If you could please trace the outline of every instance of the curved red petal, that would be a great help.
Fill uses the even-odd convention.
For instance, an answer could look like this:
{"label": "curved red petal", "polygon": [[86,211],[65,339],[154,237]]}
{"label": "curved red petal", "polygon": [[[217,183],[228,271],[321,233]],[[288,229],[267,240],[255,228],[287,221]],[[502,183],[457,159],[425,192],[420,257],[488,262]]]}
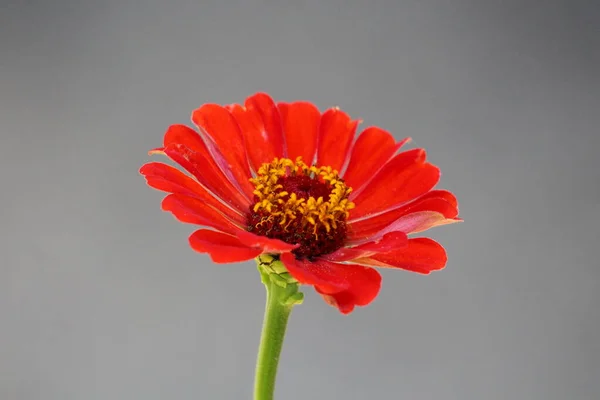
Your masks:
{"label": "curved red petal", "polygon": [[395,221],[380,233],[395,231],[401,231],[410,234],[421,232],[437,226],[459,222],[462,220],[456,219],[447,219],[443,214],[433,211],[420,211],[408,214],[401,217]]}
{"label": "curved red petal", "polygon": [[192,197],[200,200],[222,213],[233,221],[243,224],[245,220],[245,216],[226,205],[221,201],[217,199],[213,193],[208,191],[196,181],[179,170],[169,165],[157,162],[153,162],[143,165],[140,169],[140,173],[144,175],[149,186],[162,191]]}
{"label": "curved red petal", "polygon": [[389,232],[383,235],[379,238],[357,246],[353,247],[342,248],[328,255],[321,256],[324,260],[341,262],[354,260],[354,259],[367,257],[379,253],[389,252],[407,246],[408,240],[406,233],[397,231],[398,232]]}
{"label": "curved red petal", "polygon": [[200,225],[208,226],[227,233],[236,234],[243,231],[242,227],[223,215],[216,209],[212,207],[205,202],[196,198],[186,196],[179,194],[170,194],[163,199],[161,208],[165,211],[169,211],[173,214],[175,218],[181,222]]}
{"label": "curved red petal", "polygon": [[349,151],[358,125],[358,121],[352,121],[350,117],[344,112],[335,107],[326,111],[321,117],[319,131],[317,157],[317,166],[329,166],[333,169],[341,172],[346,163]]}
{"label": "curved red petal", "polygon": [[241,262],[253,259],[262,253],[262,249],[250,248],[243,244],[234,236],[227,234],[210,230],[202,229],[194,232],[189,238],[189,242],[192,249],[201,253],[208,253],[212,260],[216,263],[228,263]]}
{"label": "curved red petal", "polygon": [[358,265],[332,263],[325,260],[317,260],[313,262],[305,260],[297,260],[292,253],[281,254],[281,259],[290,274],[300,283],[314,286],[315,290],[322,295],[327,302],[336,307],[344,314],[348,314],[357,306],[363,306],[372,302],[379,292],[381,284],[381,276],[377,271],[371,268]]}
{"label": "curved red petal", "polygon": [[278,239],[274,239],[263,236],[256,235],[250,232],[246,231],[240,231],[235,234],[240,241],[240,242],[249,247],[262,249],[262,253],[282,253],[291,251],[300,246],[296,244],[290,244],[285,242]]}
{"label": "curved red petal", "polygon": [[[273,157],[281,158],[284,157],[284,138],[282,128],[282,124],[280,115],[276,105],[271,97],[265,93],[256,93],[245,100],[245,108],[250,111],[255,113],[259,116],[262,123],[262,132],[264,132],[268,138],[273,150]],[[270,162],[273,160],[268,158],[265,162]]]}
{"label": "curved red petal", "polygon": [[245,213],[250,203],[249,199],[236,187],[231,183],[231,178],[225,176],[222,170],[217,164],[200,135],[192,129],[184,125],[176,124],[170,126],[165,133],[163,141],[164,147],[156,149],[150,151],[150,154],[160,153],[168,156],[190,172],[207,191],[212,194],[241,211]]}
{"label": "curved red petal", "polygon": [[458,204],[454,195],[450,192],[443,190],[434,190],[425,194],[414,201],[401,207],[391,210],[375,216],[357,220],[356,219],[348,221],[350,239],[370,236],[384,229],[404,215],[415,212],[424,211],[434,211],[444,215],[445,219],[455,219],[458,215]]}
{"label": "curved red petal", "polygon": [[428,238],[416,238],[408,240],[408,247],[387,253],[378,254],[365,258],[354,260],[356,262],[365,265],[388,268],[398,268],[423,274],[428,274],[433,271],[440,270],[445,267],[447,260],[447,256],[445,250],[440,244],[433,240]]}
{"label": "curved red petal", "polygon": [[438,182],[440,175],[439,168],[425,161],[427,155],[423,149],[414,149],[399,154],[386,164],[355,198],[351,198],[355,204],[355,209],[350,211],[350,220],[361,218],[371,214],[382,212],[395,208],[422,195],[432,189]]}
{"label": "curved red petal", "polygon": [[283,156],[283,138],[281,130],[281,123],[277,109],[271,98],[262,92],[250,97],[246,101],[245,106],[234,104],[228,106],[229,110],[235,118],[239,126],[245,141],[246,151],[251,165],[254,171],[258,171],[261,165]]}
{"label": "curved red petal", "polygon": [[245,102],[246,109],[255,109],[262,118],[264,127],[267,134],[276,142],[275,147],[277,157],[283,157],[284,141],[281,120],[277,106],[273,100],[268,94],[259,92],[247,98]]}
{"label": "curved red petal", "polygon": [[260,116],[255,112],[250,111],[238,104],[231,104],[226,107],[235,118],[243,135],[248,159],[253,170],[257,171],[265,160],[272,160],[274,152],[271,144],[261,125]]}
{"label": "curved red petal", "polygon": [[369,240],[380,238],[389,232],[394,232],[399,231],[408,234],[412,234],[424,231],[432,228],[438,226],[461,222],[463,221],[457,218],[453,219],[449,219],[439,212],[433,211],[420,211],[403,215],[382,229],[375,232],[368,231],[366,232],[353,232],[348,238],[348,243],[360,243]]}
{"label": "curved red petal", "polygon": [[192,120],[208,138],[207,144],[216,162],[225,174],[230,176],[242,192],[246,195],[248,199],[252,199],[253,186],[249,181],[251,174],[249,166],[243,137],[240,128],[232,114],[225,108],[216,104],[205,104],[192,113]]}
{"label": "curved red petal", "polygon": [[312,165],[317,147],[317,142],[320,118],[320,112],[314,105],[308,102],[295,102],[293,103],[280,103],[277,105],[281,118],[286,145],[286,150],[287,157],[293,160],[300,156],[307,165]]}
{"label": "curved red petal", "polygon": [[208,152],[205,144],[198,132],[187,126],[179,124],[174,124],[169,127],[166,132],[163,139],[164,148],[172,144],[181,144],[194,151],[199,152]]}
{"label": "curved red petal", "polygon": [[163,151],[167,156],[180,165],[196,178],[198,182],[208,190],[216,195],[227,204],[244,213],[246,213],[251,204],[247,197],[242,194],[231,182],[224,174],[217,165],[212,157],[208,152],[194,151],[181,144],[175,143],[166,147]]}
{"label": "curved red petal", "polygon": [[402,145],[411,140],[407,138],[397,143],[394,138],[389,132],[377,127],[369,127],[362,131],[353,147],[347,169],[343,176],[346,183],[349,187],[352,187],[356,194],[367,182],[395,153]]}

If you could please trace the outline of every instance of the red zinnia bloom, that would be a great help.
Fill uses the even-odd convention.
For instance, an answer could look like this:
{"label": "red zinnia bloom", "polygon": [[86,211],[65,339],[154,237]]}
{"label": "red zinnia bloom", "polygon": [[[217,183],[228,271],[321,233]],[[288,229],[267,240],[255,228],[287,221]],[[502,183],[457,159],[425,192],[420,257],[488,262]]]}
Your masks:
{"label": "red zinnia bloom", "polygon": [[163,147],[149,152],[165,154],[186,170],[188,174],[163,163],[151,162],[140,169],[150,187],[170,193],[162,202],[163,210],[170,211],[179,221],[209,227],[195,231],[189,238],[190,245],[196,251],[209,254],[214,262],[223,263],[247,261],[265,253],[278,255],[290,274],[301,284],[311,285],[330,304],[338,307],[342,313],[349,313],[357,306],[368,305],[380,290],[381,276],[373,267],[399,268],[425,274],[445,267],[446,255],[444,248],[432,239],[406,237],[435,226],[459,221],[456,196],[446,190],[433,190],[440,177],[439,169],[426,161],[426,151],[417,148],[395,154],[410,138],[396,142],[391,134],[377,127],[367,127],[353,142],[358,123],[336,107],[322,113],[309,102],[275,103],[267,94],[257,93],[246,100],[244,105],[227,105],[205,104],[192,113],[192,120],[201,133],[183,125],[171,125],[165,134]]}

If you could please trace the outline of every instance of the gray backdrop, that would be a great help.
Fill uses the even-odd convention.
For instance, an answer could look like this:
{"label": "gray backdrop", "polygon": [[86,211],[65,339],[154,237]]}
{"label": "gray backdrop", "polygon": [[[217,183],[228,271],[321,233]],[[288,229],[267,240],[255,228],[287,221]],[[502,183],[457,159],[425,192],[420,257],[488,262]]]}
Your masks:
{"label": "gray backdrop", "polygon": [[441,186],[458,194],[464,224],[438,228],[431,234],[449,250],[448,269],[427,277],[385,269],[382,292],[372,305],[343,317],[308,289],[305,304],[294,310],[281,362],[277,399],[328,399],[493,400],[498,399],[597,400],[600,390],[600,272],[596,252],[599,243],[600,201],[598,154],[600,115],[600,7],[592,1],[424,1],[265,1],[5,0],[0,3],[0,183],[0,400],[142,399],[250,399],[265,294],[253,263],[217,266],[188,247],[187,236],[194,230],[160,211],[160,193],[147,188],[136,170],[150,159],[145,151],[160,144],[165,127],[173,123],[188,123],[191,110],[206,102],[237,103],[256,91],[267,91],[280,100],[309,99],[322,108],[338,105],[355,117],[390,130],[399,138],[411,135],[443,172]]}

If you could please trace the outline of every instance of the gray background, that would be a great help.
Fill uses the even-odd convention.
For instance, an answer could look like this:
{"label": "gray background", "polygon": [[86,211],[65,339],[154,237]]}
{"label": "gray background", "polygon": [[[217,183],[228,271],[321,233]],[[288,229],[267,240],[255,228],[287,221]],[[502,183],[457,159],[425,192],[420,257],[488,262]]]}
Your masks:
{"label": "gray background", "polygon": [[146,187],[136,170],[149,159],[145,151],[159,145],[167,125],[189,122],[190,111],[205,102],[237,103],[256,91],[267,91],[280,100],[309,99],[322,108],[338,105],[355,117],[392,131],[398,138],[411,135],[443,172],[441,186],[458,194],[464,224],[439,228],[431,234],[449,250],[448,269],[427,277],[385,269],[382,293],[373,304],[344,317],[308,289],[305,304],[294,310],[280,368],[277,399],[486,399],[592,400],[600,397],[600,269],[595,250],[599,244],[600,200],[598,155],[600,117],[600,7],[592,1],[237,1],[45,1],[5,0],[0,3],[0,183],[0,400],[140,399],[251,399],[254,365],[265,296],[253,263],[217,266],[188,247],[187,237],[194,227],[177,223],[159,208],[161,194]]}

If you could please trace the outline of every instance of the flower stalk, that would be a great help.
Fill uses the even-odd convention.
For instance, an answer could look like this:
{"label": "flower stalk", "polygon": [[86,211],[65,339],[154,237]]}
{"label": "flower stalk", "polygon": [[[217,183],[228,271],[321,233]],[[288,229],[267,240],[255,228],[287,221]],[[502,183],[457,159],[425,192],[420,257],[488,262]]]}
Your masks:
{"label": "flower stalk", "polygon": [[303,293],[299,292],[299,284],[287,271],[279,259],[269,255],[262,255],[256,258],[257,267],[261,275],[261,279],[266,288],[267,296],[262,330],[256,366],[254,390],[254,400],[273,400],[277,370],[287,325],[293,306],[303,302]]}

